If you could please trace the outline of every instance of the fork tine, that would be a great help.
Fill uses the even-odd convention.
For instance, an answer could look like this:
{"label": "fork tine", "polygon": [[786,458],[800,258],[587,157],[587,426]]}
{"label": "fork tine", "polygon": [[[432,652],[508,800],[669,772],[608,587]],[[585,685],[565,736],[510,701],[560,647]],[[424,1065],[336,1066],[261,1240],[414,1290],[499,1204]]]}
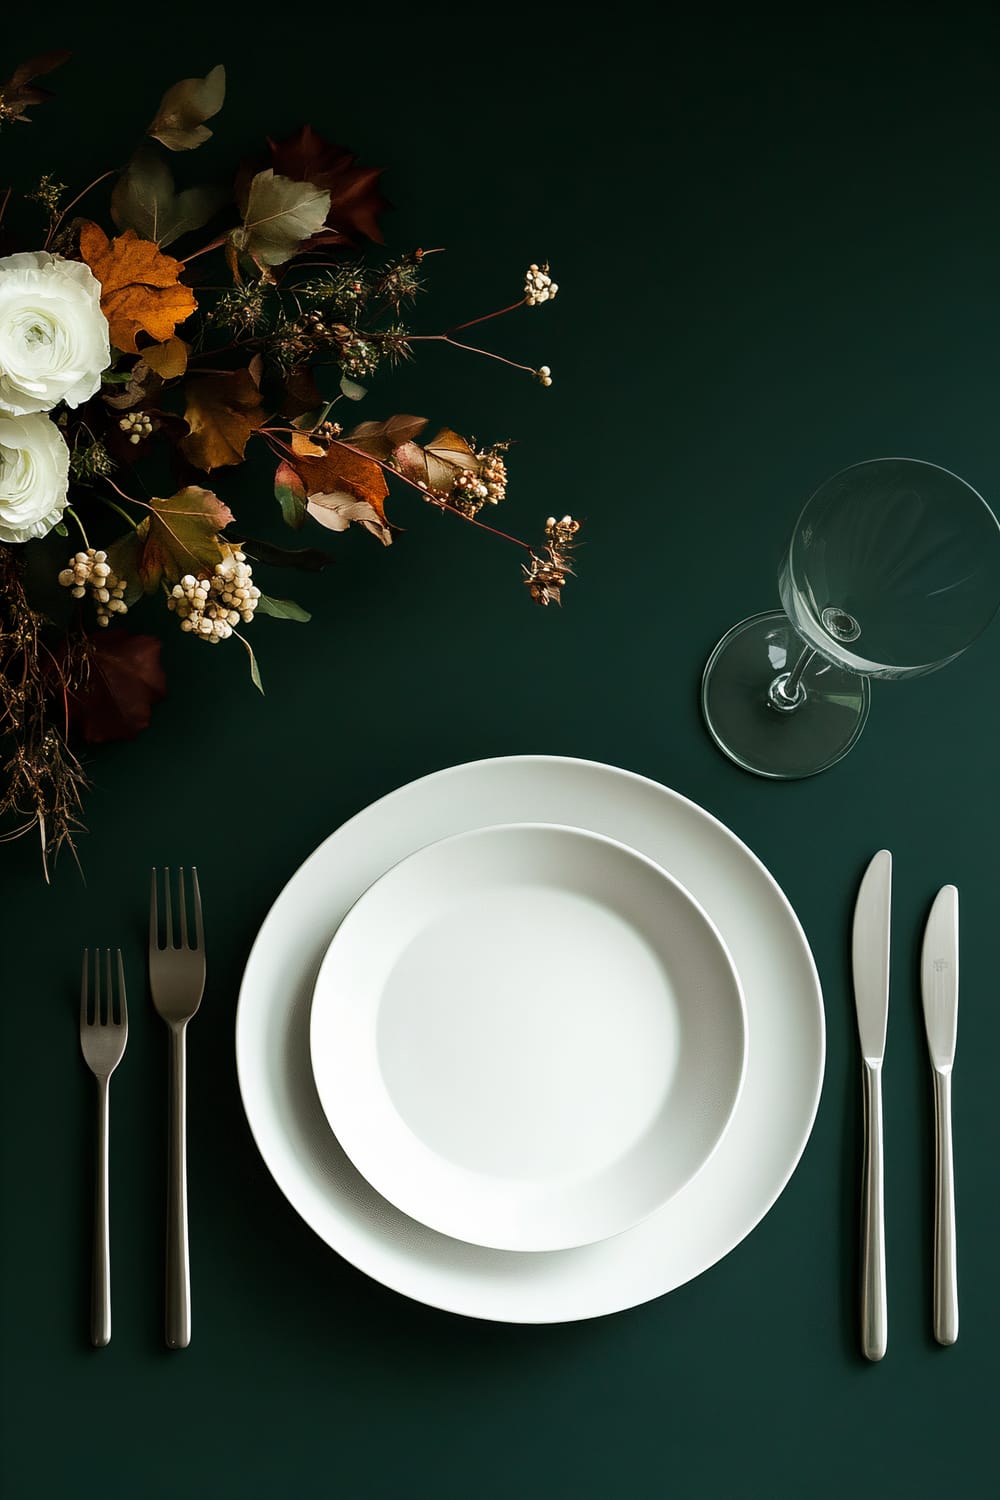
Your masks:
{"label": "fork tine", "polygon": [[85,947],[83,954],[81,989],[81,1007],[80,1018],[81,1030],[87,1027],[88,1023],[88,971],[89,951]]}
{"label": "fork tine", "polygon": [[106,1000],[106,1024],[111,1027],[115,1022],[114,988],[112,982],[111,949],[105,949],[105,978]]}
{"label": "fork tine", "polygon": [[179,922],[178,945],[182,947],[190,947],[188,936],[186,909],[185,882],[186,870],[181,866],[178,871],[178,890]]}
{"label": "fork tine", "polygon": [[195,949],[201,951],[204,947],[204,939],[202,921],[202,911],[197,868],[192,866],[191,874],[193,893],[193,909],[195,929]]}
{"label": "fork tine", "polygon": [[117,949],[117,968],[120,1023],[126,1030],[128,1021],[126,991],[122,954],[121,949]]}
{"label": "fork tine", "polygon": [[94,950],[93,963],[93,973],[92,977],[93,987],[93,1024],[98,1027],[101,1023],[101,1014],[102,992],[100,966],[100,948]]}
{"label": "fork tine", "polygon": [[159,945],[157,898],[157,872],[154,866],[151,873],[150,914],[149,946],[151,951],[156,949]]}
{"label": "fork tine", "polygon": [[174,938],[172,916],[170,870],[167,866],[164,871],[164,915],[165,929],[164,936],[165,944],[168,948],[174,946]]}

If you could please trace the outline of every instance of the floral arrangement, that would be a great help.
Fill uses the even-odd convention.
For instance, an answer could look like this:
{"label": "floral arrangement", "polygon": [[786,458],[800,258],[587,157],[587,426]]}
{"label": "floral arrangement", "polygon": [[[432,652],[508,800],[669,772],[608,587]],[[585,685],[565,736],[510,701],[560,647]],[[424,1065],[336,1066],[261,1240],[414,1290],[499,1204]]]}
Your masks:
{"label": "floral arrangement", "polygon": [[[86,780],[73,743],[134,737],[166,690],[157,631],[176,629],[205,644],[240,641],[257,687],[262,687],[247,630],[262,615],[305,622],[310,616],[292,601],[265,593],[257,567],[322,569],[335,555],[319,546],[279,547],[246,535],[225,482],[254,446],[274,459],[274,501],[292,532],[338,533],[357,525],[388,546],[396,530],[385,509],[391,486],[522,549],[522,581],[537,604],[559,603],[580,523],[549,516],[537,547],[485,523],[479,513],[506,498],[508,443],[479,447],[445,426],[428,439],[426,419],[405,414],[356,422],[346,416],[381,368],[409,359],[428,339],[503,362],[549,387],[551,370],[521,365],[466,341],[474,325],[552,300],[558,289],[546,265],[530,265],[517,302],[438,333],[415,334],[403,317],[423,288],[427,249],[391,256],[382,250],[380,173],[306,126],[241,163],[232,184],[177,187],[170,158],[203,144],[224,101],[225,73],[220,66],[168,88],[139,148],[123,168],[105,172],[64,204],[68,189],[49,172],[36,183],[0,192],[0,762],[0,817],[10,837],[38,828],[44,865],[78,830]],[[19,67],[0,89],[0,128],[22,125],[49,93],[36,82],[69,57],[55,51]]]}

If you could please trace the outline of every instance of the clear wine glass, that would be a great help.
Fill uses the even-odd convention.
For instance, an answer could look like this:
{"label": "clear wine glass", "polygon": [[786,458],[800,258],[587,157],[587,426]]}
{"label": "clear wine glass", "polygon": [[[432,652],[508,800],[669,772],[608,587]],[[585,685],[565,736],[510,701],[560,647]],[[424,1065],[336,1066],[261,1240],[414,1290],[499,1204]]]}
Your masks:
{"label": "clear wine glass", "polygon": [[778,576],[783,610],[754,615],[733,627],[712,651],[702,679],[702,705],[707,727],[720,748],[741,767],[768,778],[791,779],[818,773],[843,757],[858,739],[869,711],[869,678],[905,678],[930,673],[956,658],[982,633],[1000,606],[1000,523],[983,498],[963,480],[937,465],[907,458],[886,458],[851,465],[823,483],[802,509]]}

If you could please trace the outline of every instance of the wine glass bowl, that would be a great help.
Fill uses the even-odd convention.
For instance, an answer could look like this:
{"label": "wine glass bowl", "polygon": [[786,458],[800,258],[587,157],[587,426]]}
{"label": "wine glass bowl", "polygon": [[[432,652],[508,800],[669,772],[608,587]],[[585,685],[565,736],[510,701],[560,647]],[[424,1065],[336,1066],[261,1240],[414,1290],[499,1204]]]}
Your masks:
{"label": "wine glass bowl", "polygon": [[713,651],[703,677],[702,703],[707,726],[721,749],[749,771],[780,779],[810,775],[839,760],[855,743],[868,715],[870,678],[894,679],[926,674],[954,660],[982,633],[1000,606],[1000,523],[984,499],[966,482],[939,466],[905,457],[865,461],[840,471],[817,488],[799,515],[779,571],[779,593],[785,611],[754,616],[732,628]]}

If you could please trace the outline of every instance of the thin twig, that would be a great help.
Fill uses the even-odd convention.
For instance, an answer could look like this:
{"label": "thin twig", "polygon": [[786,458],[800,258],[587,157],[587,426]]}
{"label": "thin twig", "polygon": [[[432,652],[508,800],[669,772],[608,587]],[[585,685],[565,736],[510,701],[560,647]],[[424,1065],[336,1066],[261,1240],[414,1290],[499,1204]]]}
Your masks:
{"label": "thin twig", "polygon": [[118,168],[112,168],[102,174],[81,191],[61,212],[51,225],[43,246],[47,249],[54,236],[70,211],[78,203],[94,188],[109,177],[116,174]]}

